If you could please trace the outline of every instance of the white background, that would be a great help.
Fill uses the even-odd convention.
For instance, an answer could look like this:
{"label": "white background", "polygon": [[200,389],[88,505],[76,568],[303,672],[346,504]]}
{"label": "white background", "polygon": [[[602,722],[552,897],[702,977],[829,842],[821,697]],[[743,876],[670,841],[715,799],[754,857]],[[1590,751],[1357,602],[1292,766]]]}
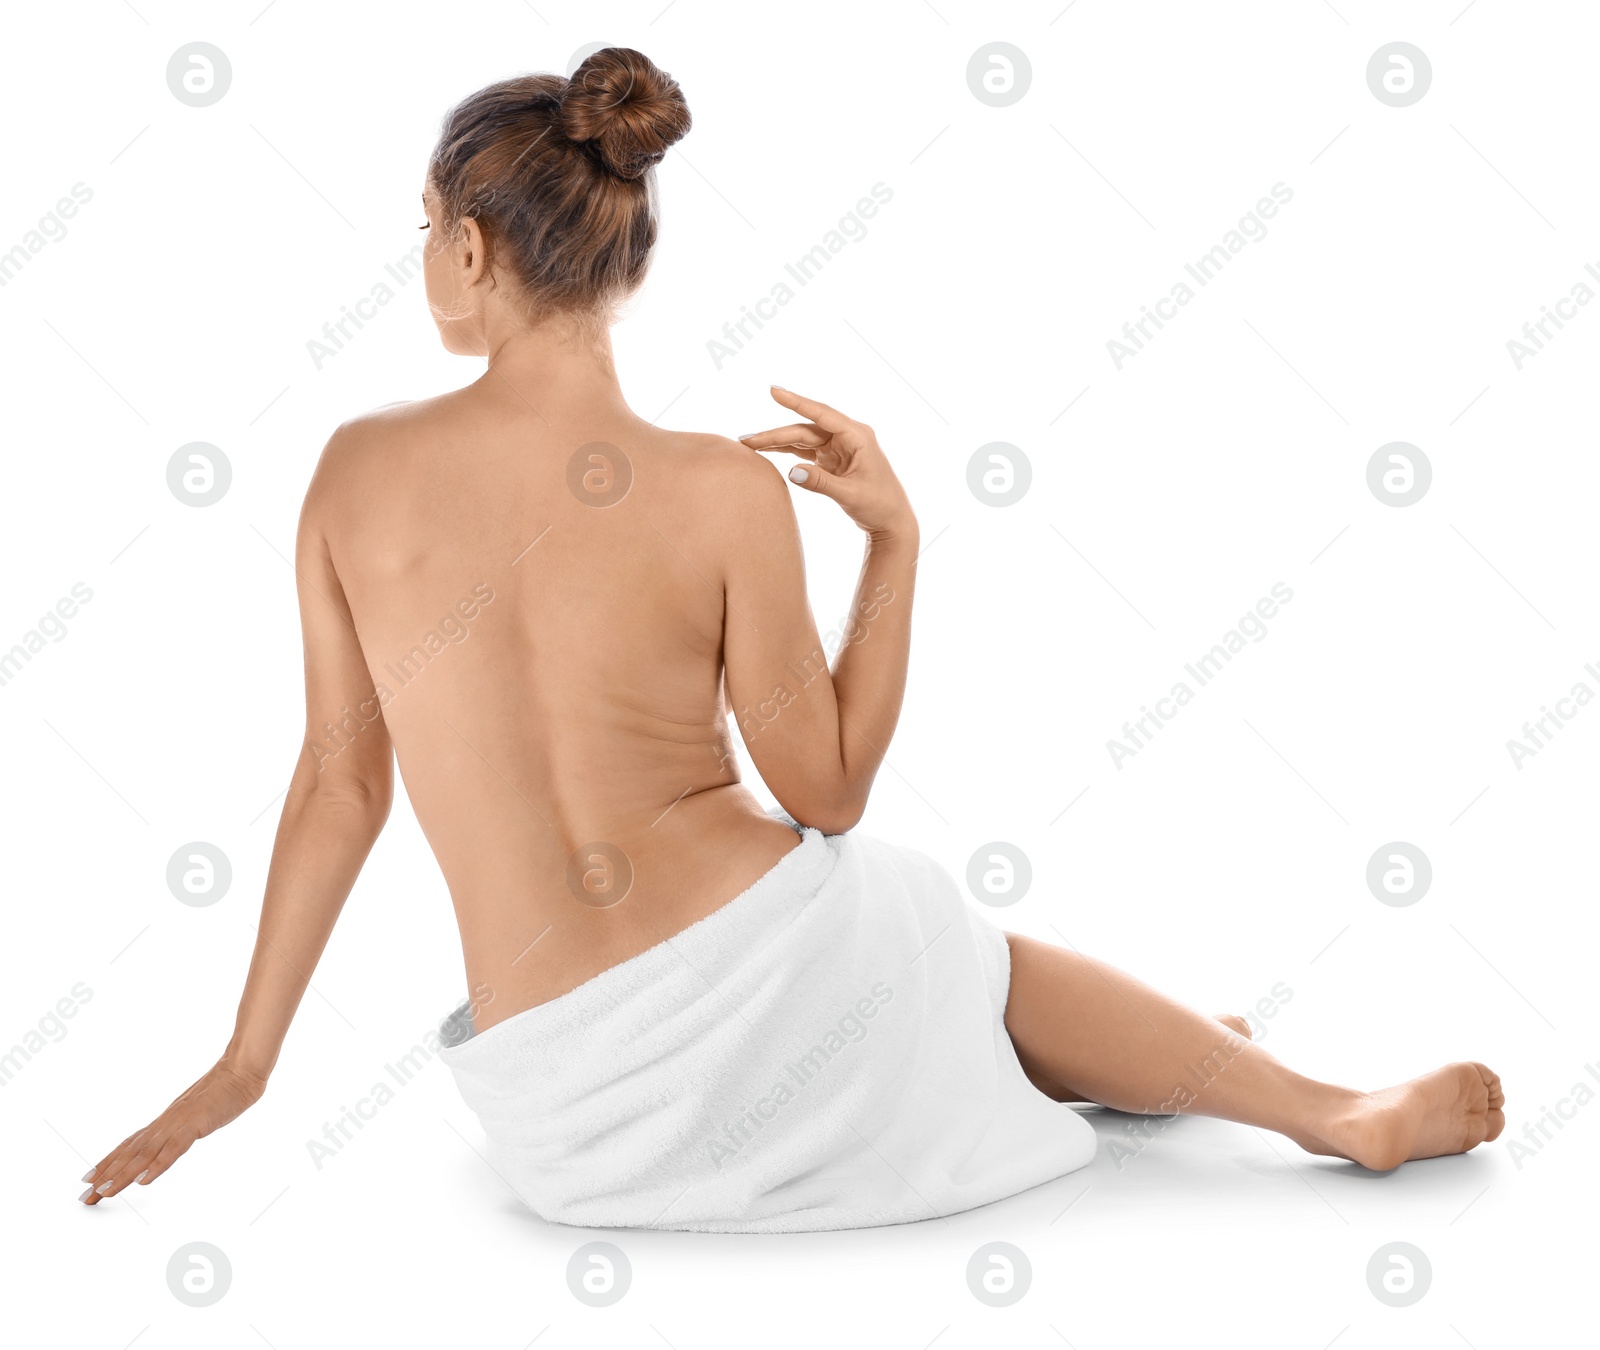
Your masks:
{"label": "white background", "polygon": [[[1600,208],[1592,173],[1600,22],[1578,2],[972,3],[482,2],[430,6],[90,1],[11,9],[0,64],[8,147],[0,251],[20,243],[78,182],[93,199],[0,288],[7,445],[0,648],[11,646],[80,581],[94,597],[1,691],[8,907],[0,967],[0,1043],[20,1043],[80,981],[93,995],[4,1086],[6,1340],[55,1346],[614,1345],[1132,1346],[1520,1345],[1585,1322],[1600,1105],[1583,1105],[1535,1152],[1523,1129],[1572,1094],[1600,1053],[1594,1007],[1594,704],[1518,768],[1506,743],[1600,661],[1593,601],[1595,304],[1517,369],[1506,344],[1600,262]],[[403,800],[355,890],[263,1102],[148,1189],[85,1211],[78,1174],[201,1073],[227,1040],[303,710],[291,554],[298,500],[328,432],[358,411],[470,382],[481,367],[441,351],[416,281],[319,370],[306,346],[419,241],[421,173],[444,109],[493,78],[566,64],[596,40],[638,46],[682,81],[696,127],[660,168],[664,229],[651,280],[615,336],[623,388],[643,416],[729,435],[777,422],[769,381],[821,397],[876,425],[917,504],[925,536],[911,681],[903,722],[862,829],[930,851],[960,876],[979,845],[1004,839],[1032,859],[1032,889],[996,921],[1100,955],[1207,1011],[1246,1010],[1282,982],[1293,994],[1267,1026],[1269,1048],[1308,1074],[1375,1088],[1457,1058],[1482,1058],[1505,1076],[1509,1124],[1501,1143],[1378,1178],[1236,1125],[1184,1119],[1120,1169],[1106,1155],[1125,1120],[1104,1116],[1095,1167],[981,1211],[902,1229],[780,1238],[582,1233],[529,1217],[474,1154],[478,1127],[435,1062],[320,1170],[306,1148],[462,995],[461,965],[443,883]],[[881,181],[894,197],[812,285],[719,370],[706,344]],[[1119,371],[1105,345],[1280,182],[1294,193],[1267,230]],[[1116,767],[1106,744],[1280,581],[1295,598],[1143,751]],[[829,502],[797,493],[819,626],[845,613],[859,558],[857,536]],[[630,1293],[608,1310],[580,1305],[565,1284],[570,1253],[594,1236],[618,1241],[633,1263]],[[1013,1308],[989,1309],[967,1291],[966,1260],[997,1238],[1029,1253],[1034,1284]],[[215,1307],[190,1309],[167,1291],[167,1258],[195,1239],[228,1253],[233,1286]],[[165,883],[168,857],[202,839],[232,860],[232,890],[209,909],[179,905]],[[166,462],[190,440],[221,446],[234,468],[226,498],[196,510],[167,491]],[[1391,1309],[1367,1290],[1368,1257],[1395,1239],[1428,1253],[1433,1285],[1414,1307]],[[1414,906],[1380,905],[1364,883],[1368,857],[1396,839],[1426,852],[1435,880]],[[166,87],[168,57],[195,39],[227,52],[233,83],[213,107],[185,107]],[[1394,39],[1426,51],[1433,83],[1413,107],[1386,107],[1366,85],[1368,57]],[[1020,446],[1034,470],[1030,493],[1002,510],[967,490],[967,460],[992,440]],[[1367,460],[1396,439],[1422,448],[1434,478],[1420,503],[1397,510],[1368,490]],[[988,107],[967,88],[968,57],[997,39],[1027,53],[1032,86],[1012,107]]]}

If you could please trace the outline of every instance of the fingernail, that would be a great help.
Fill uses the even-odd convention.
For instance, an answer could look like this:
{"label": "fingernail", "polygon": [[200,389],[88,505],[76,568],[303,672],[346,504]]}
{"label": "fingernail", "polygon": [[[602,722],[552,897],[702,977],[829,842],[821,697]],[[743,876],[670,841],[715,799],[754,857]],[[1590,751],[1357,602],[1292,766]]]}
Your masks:
{"label": "fingernail", "polygon": [[803,484],[808,480],[809,474],[807,470],[800,466],[795,466],[789,471],[789,475],[790,480],[798,484]]}
{"label": "fingernail", "polygon": [[97,1194],[104,1195],[111,1190],[114,1183],[113,1181],[108,1181],[93,1189]]}
{"label": "fingernail", "polygon": [[95,1170],[92,1166],[84,1175],[81,1179],[84,1182],[90,1182],[95,1174]]}
{"label": "fingernail", "polygon": [[80,1202],[86,1202],[94,1193],[94,1188],[92,1187],[85,1190],[79,1197]]}
{"label": "fingernail", "polygon": [[135,1178],[133,1184],[143,1184],[150,1173],[148,1168]]}
{"label": "fingernail", "polygon": [[743,441],[758,433],[741,433],[735,438]]}
{"label": "fingernail", "polygon": [[769,387],[784,392],[792,392],[786,388],[786,387],[774,384]]}

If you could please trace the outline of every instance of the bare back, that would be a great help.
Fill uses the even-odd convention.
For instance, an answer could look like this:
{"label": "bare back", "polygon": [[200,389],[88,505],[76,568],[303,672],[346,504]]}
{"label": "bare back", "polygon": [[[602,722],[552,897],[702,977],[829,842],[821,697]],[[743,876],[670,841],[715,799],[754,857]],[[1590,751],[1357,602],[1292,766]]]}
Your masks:
{"label": "bare back", "polygon": [[379,708],[409,796],[450,888],[460,928],[469,987],[493,992],[474,1013],[480,1029],[560,994],[709,914],[752,883],[800,841],[739,783],[722,684],[728,576],[751,523],[740,516],[758,474],[785,490],[777,472],[747,448],[718,437],[662,431],[621,410],[557,429],[491,378],[445,397],[386,410],[340,429],[308,494],[300,570],[309,585],[319,538],[351,622],[371,694],[315,745],[322,771],[359,746]]}

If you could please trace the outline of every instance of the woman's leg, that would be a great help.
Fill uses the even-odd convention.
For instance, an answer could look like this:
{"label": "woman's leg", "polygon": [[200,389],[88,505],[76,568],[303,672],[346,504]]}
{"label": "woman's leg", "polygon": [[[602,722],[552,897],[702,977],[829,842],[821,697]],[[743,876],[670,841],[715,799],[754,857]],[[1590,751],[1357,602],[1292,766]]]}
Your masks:
{"label": "woman's leg", "polygon": [[1111,966],[1075,952],[1009,933],[1012,973],[1005,1021],[1023,1068],[1035,1085],[1057,1100],[1087,1100],[1126,1112],[1165,1115],[1180,1112],[1233,1120],[1281,1132],[1311,1152],[1349,1158],[1375,1170],[1388,1170],[1409,1159],[1463,1152],[1498,1136],[1504,1124],[1504,1098],[1498,1077],[1480,1063],[1455,1063],[1396,1087],[1369,1094],[1304,1078],[1218,1020],[1190,1010]]}

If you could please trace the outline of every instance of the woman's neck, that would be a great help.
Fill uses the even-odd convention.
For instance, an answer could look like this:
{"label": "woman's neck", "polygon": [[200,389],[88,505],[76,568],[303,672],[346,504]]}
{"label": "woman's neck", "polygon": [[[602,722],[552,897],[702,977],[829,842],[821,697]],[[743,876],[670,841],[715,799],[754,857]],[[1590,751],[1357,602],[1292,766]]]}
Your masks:
{"label": "woman's neck", "polygon": [[516,396],[554,428],[611,416],[631,417],[616,375],[608,328],[587,327],[571,319],[559,318],[530,327],[507,322],[502,327],[491,324],[486,335],[488,369],[480,382],[489,392],[498,389]]}

